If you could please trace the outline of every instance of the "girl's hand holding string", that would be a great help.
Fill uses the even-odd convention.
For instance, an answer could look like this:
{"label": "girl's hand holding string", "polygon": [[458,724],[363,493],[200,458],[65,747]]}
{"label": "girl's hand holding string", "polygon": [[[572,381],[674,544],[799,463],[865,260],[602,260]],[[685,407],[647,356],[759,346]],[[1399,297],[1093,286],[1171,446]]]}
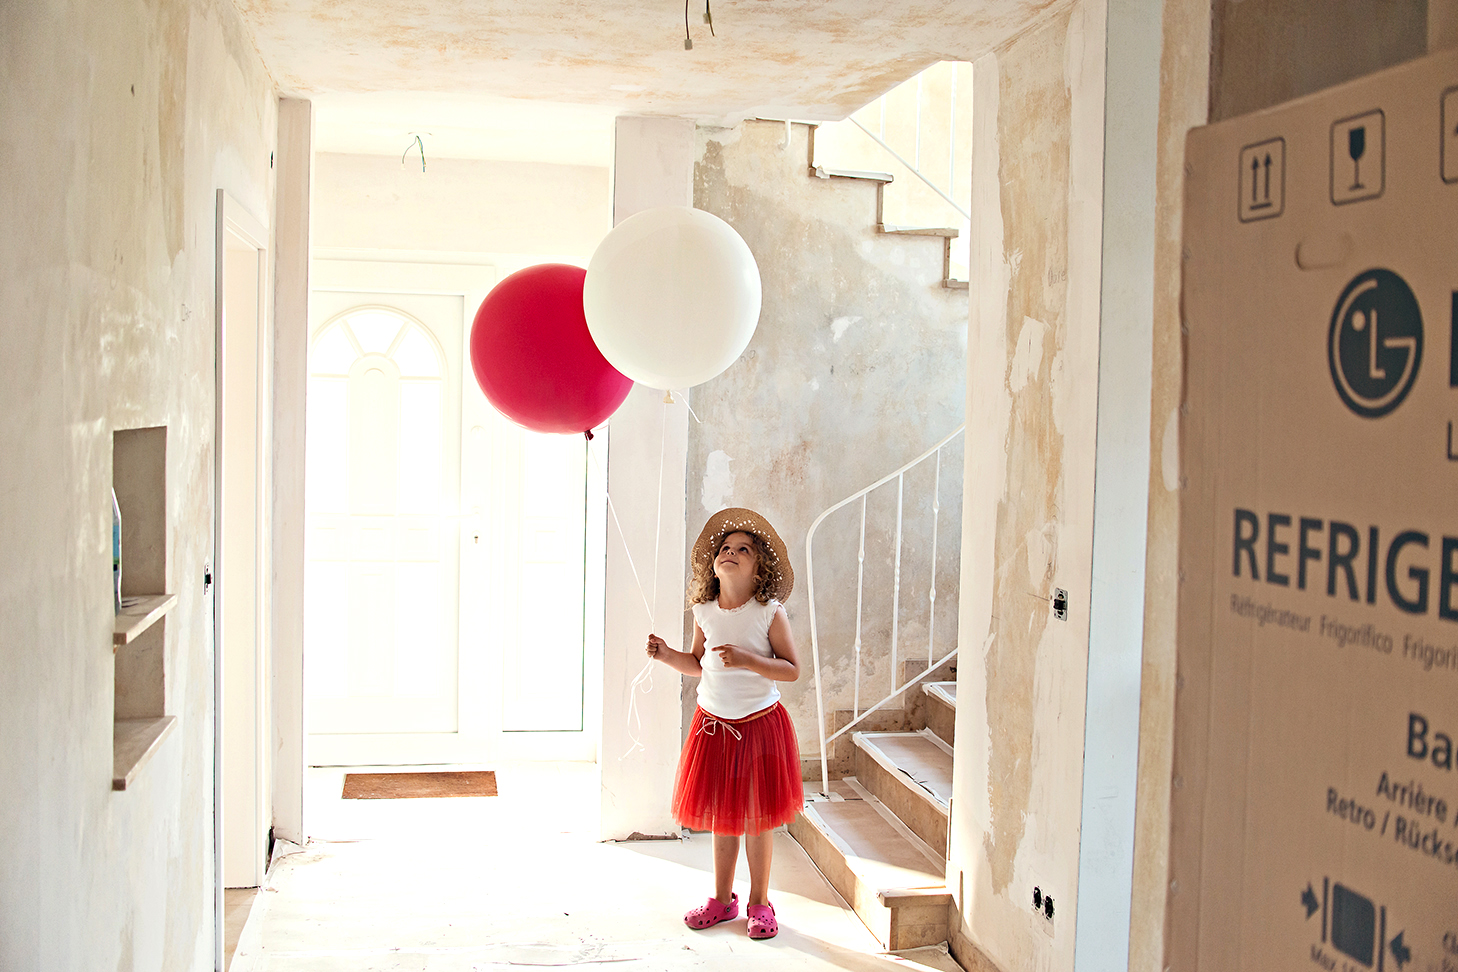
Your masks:
{"label": "girl's hand holding string", "polygon": [[655,635],[650,634],[647,640],[646,653],[649,658],[657,658],[660,651],[668,647],[664,640]]}

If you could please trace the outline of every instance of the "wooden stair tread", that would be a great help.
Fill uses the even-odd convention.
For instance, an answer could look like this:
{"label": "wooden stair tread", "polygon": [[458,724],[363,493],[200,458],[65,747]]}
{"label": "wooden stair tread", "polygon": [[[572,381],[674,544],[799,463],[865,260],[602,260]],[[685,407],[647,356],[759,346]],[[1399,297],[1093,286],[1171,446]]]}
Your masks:
{"label": "wooden stair tread", "polygon": [[953,757],[943,746],[923,732],[909,733],[856,733],[857,745],[877,751],[914,785],[927,792],[944,811],[949,804],[952,791]]}
{"label": "wooden stair tread", "polygon": [[882,223],[877,226],[880,233],[894,235],[903,235],[937,237],[948,239],[957,238],[960,233],[959,229],[950,227],[932,227],[904,226]]}
{"label": "wooden stair tread", "polygon": [[813,808],[814,813],[846,852],[846,862],[864,882],[880,889],[927,887],[943,887],[945,874],[926,855],[882,817],[872,805],[864,800],[831,803],[816,803]]}
{"label": "wooden stair tread", "polygon": [[923,689],[925,694],[955,707],[957,699],[957,683],[950,681],[924,683]]}

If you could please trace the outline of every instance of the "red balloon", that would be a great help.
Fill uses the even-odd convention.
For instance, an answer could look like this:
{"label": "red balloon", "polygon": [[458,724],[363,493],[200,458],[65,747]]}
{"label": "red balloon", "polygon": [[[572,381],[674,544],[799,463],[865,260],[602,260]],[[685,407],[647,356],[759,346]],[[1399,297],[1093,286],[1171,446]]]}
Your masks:
{"label": "red balloon", "polygon": [[471,333],[470,352],[474,374],[487,399],[505,416],[530,431],[583,434],[606,420],[624,400],[634,383],[610,365],[595,345],[585,321],[582,299],[586,270],[565,264],[543,264],[519,270],[500,281],[478,308]]}

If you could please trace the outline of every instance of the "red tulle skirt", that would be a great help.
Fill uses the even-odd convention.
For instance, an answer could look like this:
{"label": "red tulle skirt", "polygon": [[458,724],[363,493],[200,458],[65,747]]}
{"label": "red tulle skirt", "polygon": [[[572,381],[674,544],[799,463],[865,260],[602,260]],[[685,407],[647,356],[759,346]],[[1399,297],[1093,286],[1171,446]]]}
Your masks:
{"label": "red tulle skirt", "polygon": [[797,738],[788,714],[779,702],[742,720],[720,720],[697,708],[679,761],[672,803],[672,815],[683,827],[725,835],[754,835],[790,822],[803,806],[804,795]]}

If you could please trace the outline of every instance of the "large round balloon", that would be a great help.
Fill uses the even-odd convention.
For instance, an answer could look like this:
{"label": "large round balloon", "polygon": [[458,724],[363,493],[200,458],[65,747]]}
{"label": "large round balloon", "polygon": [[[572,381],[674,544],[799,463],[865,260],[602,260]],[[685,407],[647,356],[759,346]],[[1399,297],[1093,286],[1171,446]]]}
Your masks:
{"label": "large round balloon", "polygon": [[740,356],[754,333],[761,306],[761,281],[756,262],[746,243],[730,225],[712,214],[686,207],[662,207],[639,212],[620,223],[602,240],[589,263],[583,297],[587,323],[597,347],[615,368],[638,383],[664,389],[689,388],[721,373]]}
{"label": "large round balloon", "polygon": [[584,319],[582,298],[585,270],[565,264],[543,264],[522,269],[502,279],[483,301],[475,317],[470,340],[471,363],[481,389],[496,408],[515,423],[538,432],[583,433],[602,423],[618,408],[632,387],[632,381],[611,366],[595,346]]}

